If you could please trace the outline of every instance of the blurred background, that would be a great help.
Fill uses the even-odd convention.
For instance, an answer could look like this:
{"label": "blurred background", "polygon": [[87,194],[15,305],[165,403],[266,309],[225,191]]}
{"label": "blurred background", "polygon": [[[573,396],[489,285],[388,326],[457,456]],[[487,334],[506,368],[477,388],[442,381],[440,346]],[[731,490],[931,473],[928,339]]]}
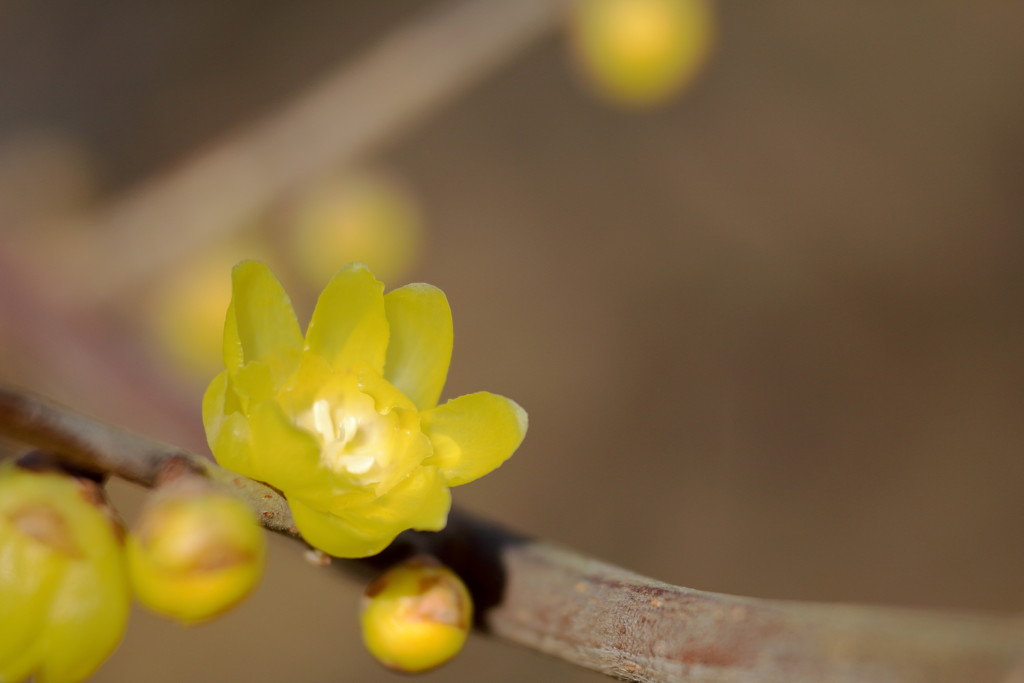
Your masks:
{"label": "blurred background", "polygon": [[[1007,2],[719,2],[674,39],[687,42],[666,84],[621,91],[595,73],[582,18],[569,26],[566,3],[548,3],[516,46],[355,154],[322,164],[241,210],[219,214],[220,180],[195,193],[210,200],[137,214],[162,220],[109,228],[114,211],[260,124],[409,27],[451,20],[449,7],[474,6],[487,30],[504,31],[499,2],[151,3],[46,1],[0,5],[0,377],[92,415],[205,453],[198,399],[215,371],[230,265],[244,256],[267,259],[287,283],[302,318],[331,272],[352,258],[365,259],[390,286],[425,280],[446,290],[455,316],[455,352],[445,397],[484,389],[514,397],[530,414],[530,434],[516,456],[494,475],[455,491],[457,505],[668,583],[758,597],[1013,612],[1024,607],[1024,4]],[[98,681],[275,681],[400,680],[377,666],[359,644],[357,581],[304,562],[300,545],[274,537],[267,576],[253,598],[217,622],[187,630],[137,611],[121,647],[94,678]],[[459,658],[424,681],[600,680],[599,675],[478,635]],[[437,59],[476,60],[470,32],[441,44]],[[144,492],[115,481],[112,495],[130,519]],[[336,127],[359,129],[362,104],[341,99]],[[370,103],[415,85],[398,78],[372,84]],[[225,173],[222,192],[245,197],[250,179]],[[189,234],[203,212],[231,218]]]}

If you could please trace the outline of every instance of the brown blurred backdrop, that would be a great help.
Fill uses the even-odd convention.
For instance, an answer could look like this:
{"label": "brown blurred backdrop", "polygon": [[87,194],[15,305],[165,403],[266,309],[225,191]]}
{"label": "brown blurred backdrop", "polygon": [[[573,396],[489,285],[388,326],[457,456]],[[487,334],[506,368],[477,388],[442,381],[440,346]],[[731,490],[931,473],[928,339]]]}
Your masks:
{"label": "brown blurred backdrop", "polygon": [[[375,158],[413,187],[427,219],[424,256],[410,279],[436,283],[448,293],[455,314],[456,348],[446,397],[484,388],[513,397],[530,412],[531,432],[519,453],[495,475],[456,491],[456,502],[502,522],[665,581],[708,590],[768,597],[1017,612],[1024,606],[1024,3],[996,2],[723,2],[718,5],[720,35],[713,59],[694,87],[664,108],[642,113],[614,109],[580,87],[560,34],[529,50]],[[0,5],[0,148],[8,152],[28,134],[61,137],[89,160],[92,186],[75,191],[102,202],[271,108],[422,10],[422,2],[253,3],[46,2]],[[357,643],[355,582],[304,563],[298,545],[274,538],[268,575],[255,598],[219,622],[186,631],[137,612],[121,649],[99,672],[96,681],[333,681],[400,680],[376,667]],[[459,660],[424,681],[600,680],[594,674],[478,636]],[[0,373],[88,412],[103,387],[52,384],[33,348],[18,341],[19,314],[8,298],[0,317]],[[0,229],[6,259],[29,259],[19,251],[13,202]],[[156,436],[194,446],[201,441],[197,402],[193,421]],[[23,168],[6,163],[7,202],[33,191],[15,188]],[[37,254],[27,265],[42,277],[73,288]],[[114,492],[130,511],[140,492],[123,484]],[[138,428],[147,426],[128,413],[102,417]],[[120,319],[143,314],[126,298]]]}

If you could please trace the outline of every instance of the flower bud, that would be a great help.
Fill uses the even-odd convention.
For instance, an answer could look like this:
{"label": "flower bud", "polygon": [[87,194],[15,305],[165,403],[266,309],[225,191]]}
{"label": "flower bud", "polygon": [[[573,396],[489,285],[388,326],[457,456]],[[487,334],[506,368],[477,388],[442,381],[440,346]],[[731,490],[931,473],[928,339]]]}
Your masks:
{"label": "flower bud", "polygon": [[713,39],[713,9],[711,0],[576,0],[571,17],[570,28],[575,54],[590,85],[602,95],[620,105],[647,106],[663,102],[686,84],[698,73],[706,58]]}
{"label": "flower bud", "polygon": [[135,594],[141,603],[156,613],[190,624],[217,616],[237,604],[252,591],[261,576],[265,553],[265,539],[252,511],[244,502],[197,477],[187,475],[163,485],[153,493],[128,537],[127,547],[129,574]]}
{"label": "flower bud", "polygon": [[18,682],[34,675],[39,683],[79,682],[89,676],[116,647],[124,634],[130,603],[119,528],[102,507],[102,496],[96,484],[53,472],[32,472],[10,465],[0,466],[0,681]]}
{"label": "flower bud", "polygon": [[472,602],[466,586],[454,572],[430,559],[415,558],[386,572],[373,581],[364,592],[361,621],[364,643],[374,657],[387,667],[410,673],[427,671],[447,662],[463,648],[472,622]]}
{"label": "flower bud", "polygon": [[305,276],[310,286],[320,287],[348,262],[357,261],[365,263],[384,281],[398,280],[416,261],[421,240],[422,218],[412,195],[399,180],[378,172],[364,172],[343,177],[330,177],[317,184],[300,197],[295,207],[294,228],[289,231],[291,252],[299,274]]}

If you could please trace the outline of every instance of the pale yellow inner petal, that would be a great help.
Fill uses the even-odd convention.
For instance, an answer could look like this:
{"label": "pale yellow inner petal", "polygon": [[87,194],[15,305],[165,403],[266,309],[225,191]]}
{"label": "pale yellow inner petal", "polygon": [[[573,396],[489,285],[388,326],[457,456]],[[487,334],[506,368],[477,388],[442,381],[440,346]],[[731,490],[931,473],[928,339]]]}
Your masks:
{"label": "pale yellow inner petal", "polygon": [[378,376],[375,381],[366,381],[366,374],[345,373],[335,375],[325,384],[307,409],[298,413],[296,421],[299,426],[314,435],[320,441],[320,462],[326,468],[356,486],[373,488],[379,494],[384,493],[429,455],[429,441],[420,433],[418,415],[406,405],[409,401]]}

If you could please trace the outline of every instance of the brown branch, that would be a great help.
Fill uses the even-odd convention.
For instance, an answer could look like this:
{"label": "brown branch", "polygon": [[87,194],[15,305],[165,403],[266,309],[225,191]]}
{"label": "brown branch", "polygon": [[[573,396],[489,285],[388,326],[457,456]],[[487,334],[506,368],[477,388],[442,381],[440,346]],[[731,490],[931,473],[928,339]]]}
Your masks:
{"label": "brown branch", "polygon": [[[404,533],[385,553],[360,563],[338,563],[347,570],[367,571],[416,552],[432,552],[466,579],[478,608],[478,627],[488,633],[594,670],[635,681],[742,682],[786,681],[982,683],[1024,682],[1024,619],[882,608],[774,601],[717,594],[668,585],[507,530],[461,512],[455,512],[443,533]],[[199,456],[79,415],[43,399],[0,385],[0,434],[58,452],[76,465],[112,473],[149,487],[173,459],[183,459],[215,479],[235,487],[261,515],[266,528],[297,537],[286,502],[276,490],[227,472]]]}
{"label": "brown branch", "polygon": [[224,469],[202,456],[82,415],[46,399],[0,384],[0,434],[59,455],[70,463],[88,470],[115,475],[143,486],[152,487],[163,472],[175,461],[184,461],[197,471],[233,489],[260,514],[262,525],[270,530],[299,538],[287,502],[275,489]]}
{"label": "brown branch", "polygon": [[108,299],[141,277],[148,277],[213,240],[239,228],[283,194],[328,171],[349,165],[365,157],[475,84],[554,27],[568,0],[460,0],[430,7],[422,16],[388,35],[354,62],[341,67],[289,104],[153,180],[68,234],[88,235],[88,242],[68,244],[63,265],[76,289],[68,295],[90,304]]}

